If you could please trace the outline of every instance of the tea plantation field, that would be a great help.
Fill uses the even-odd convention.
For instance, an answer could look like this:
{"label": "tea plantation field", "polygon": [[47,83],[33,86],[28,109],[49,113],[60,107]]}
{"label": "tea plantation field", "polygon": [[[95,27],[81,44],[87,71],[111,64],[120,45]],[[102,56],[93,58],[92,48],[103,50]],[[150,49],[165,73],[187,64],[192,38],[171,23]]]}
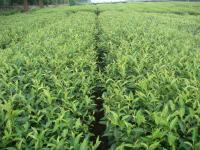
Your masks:
{"label": "tea plantation field", "polygon": [[8,15],[0,14],[0,149],[11,150],[31,149],[40,150],[44,149],[61,150],[141,150],[200,150],[200,3],[196,2],[187,3],[182,2],[144,3],[86,5],[74,6],[61,6],[36,10],[25,13],[19,13]]}

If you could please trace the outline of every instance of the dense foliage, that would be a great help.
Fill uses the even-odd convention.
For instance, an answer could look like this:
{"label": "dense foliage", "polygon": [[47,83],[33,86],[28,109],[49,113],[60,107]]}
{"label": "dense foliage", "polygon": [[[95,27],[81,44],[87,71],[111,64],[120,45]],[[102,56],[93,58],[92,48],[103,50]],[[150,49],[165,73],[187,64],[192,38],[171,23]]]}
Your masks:
{"label": "dense foliage", "polygon": [[[9,19],[2,23],[0,27],[4,27],[8,30],[2,30],[1,33],[8,36],[1,38],[0,82],[0,149],[7,147],[15,147],[18,149],[28,149],[32,148],[39,149],[45,148],[58,149],[62,149],[67,147],[70,149],[79,149],[89,147],[94,149],[95,145],[88,141],[91,134],[88,131],[89,124],[94,120],[93,113],[95,109],[95,105],[91,98],[91,94],[95,80],[95,53],[93,50],[93,36],[95,21],[95,14],[84,12],[80,12],[69,16],[65,13],[60,14],[38,13],[34,19],[30,13],[29,17],[21,15]],[[18,21],[14,29],[12,22],[15,18]],[[46,22],[46,20],[49,16],[54,17]],[[22,21],[26,18],[26,22]],[[37,18],[37,21],[33,20]],[[8,43],[3,42],[8,41]]]}
{"label": "dense foliage", "polygon": [[[108,137],[108,146],[110,150],[137,149],[181,149],[185,150],[200,149],[200,48],[200,3],[135,3],[131,4],[88,5],[71,7],[67,6],[52,8],[48,8],[6,16],[0,16],[0,149],[74,149],[79,150],[96,149],[100,143],[99,138],[94,141],[94,134],[91,129],[96,118],[95,113],[98,108],[97,103],[94,99],[95,87],[102,87],[102,94],[104,115],[100,123],[107,125],[103,134]],[[98,64],[105,64],[104,69],[99,70]],[[98,59],[99,55],[104,57]]]}
{"label": "dense foliage", "polygon": [[105,120],[107,127],[105,134],[109,137],[109,141],[112,149],[120,148],[147,149],[200,149],[200,134],[199,130],[200,120],[200,79],[199,73],[200,65],[200,52],[199,50],[200,36],[199,30],[200,26],[198,17],[188,15],[184,16],[171,14],[139,13],[127,10],[123,12],[106,12],[101,14],[101,19],[105,43],[102,43],[108,53],[106,57],[107,64],[106,73],[104,76],[106,91],[103,97],[105,101],[104,110],[105,108]]}

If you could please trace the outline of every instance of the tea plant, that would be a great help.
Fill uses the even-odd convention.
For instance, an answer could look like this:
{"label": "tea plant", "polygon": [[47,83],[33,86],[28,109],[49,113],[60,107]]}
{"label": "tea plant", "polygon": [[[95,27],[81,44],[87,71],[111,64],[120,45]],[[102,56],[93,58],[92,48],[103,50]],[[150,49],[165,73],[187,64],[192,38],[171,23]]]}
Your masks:
{"label": "tea plant", "polygon": [[54,13],[50,11],[47,11],[48,9],[44,11],[46,11],[49,13],[42,12],[23,14],[18,14],[10,16],[0,16],[0,49],[4,49],[12,44],[14,44],[25,38],[28,33],[34,32],[39,29],[41,28],[45,28],[48,25],[56,22],[67,17],[67,14],[63,13],[67,10],[64,11],[60,10],[58,11],[57,9],[57,13]]}
{"label": "tea plant", "polygon": [[200,93],[199,71],[200,67],[200,58],[199,45],[200,41],[199,24],[200,18],[191,15],[183,16],[171,14],[139,13],[128,10],[122,12],[118,12],[114,11],[101,13],[100,20],[104,35],[102,45],[106,49],[108,53],[106,57],[107,64],[105,75],[102,75],[102,80],[106,89],[103,95],[105,112],[104,123],[108,126],[104,134],[109,137],[109,144],[112,149],[200,149],[200,134],[199,130],[200,120],[200,107],[199,103]]}
{"label": "tea plant", "polygon": [[[200,149],[200,80],[200,31],[199,3],[165,2],[167,3],[138,3],[98,5],[83,5],[71,7],[65,6],[35,10],[27,13],[19,13],[7,16],[0,15],[0,149],[71,149],[80,150],[97,149],[100,144],[108,142],[109,149],[121,150],[126,149],[175,149],[196,150]],[[104,111],[105,113],[101,123],[107,125],[103,135],[109,137],[107,142],[101,137],[102,133],[93,133],[98,132],[99,120]],[[102,99],[104,103],[102,110]]]}
{"label": "tea plant", "polygon": [[64,17],[51,20],[49,24],[44,27],[35,29],[34,32],[27,32],[24,38],[7,48],[1,51],[0,76],[0,140],[0,148],[19,149],[43,149],[47,148],[52,149],[96,149],[100,141],[93,144],[90,140],[92,133],[89,133],[89,126],[94,119],[93,114],[95,110],[95,104],[91,98],[93,87],[95,84],[96,65],[95,63],[96,55],[93,49],[93,38],[95,22],[95,14],[83,12]]}

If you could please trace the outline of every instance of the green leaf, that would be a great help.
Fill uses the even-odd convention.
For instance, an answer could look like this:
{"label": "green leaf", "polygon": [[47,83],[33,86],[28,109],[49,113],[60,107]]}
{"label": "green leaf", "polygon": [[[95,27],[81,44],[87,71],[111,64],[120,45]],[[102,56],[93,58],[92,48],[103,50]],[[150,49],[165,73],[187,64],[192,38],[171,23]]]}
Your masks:
{"label": "green leaf", "polygon": [[86,139],[85,138],[82,144],[81,142],[80,149],[81,150],[88,150],[89,149],[88,144],[88,140]]}
{"label": "green leaf", "polygon": [[102,142],[98,139],[100,138],[98,136],[94,145],[92,145],[92,150],[96,150],[100,144]]}
{"label": "green leaf", "polygon": [[198,127],[196,127],[192,129],[192,138],[193,144],[197,141],[198,137]]}
{"label": "green leaf", "polygon": [[168,141],[170,146],[174,146],[175,142],[177,138],[176,136],[175,136],[171,133],[169,133],[168,136]]}
{"label": "green leaf", "polygon": [[176,130],[175,126],[177,125],[178,121],[178,117],[176,117],[171,121],[170,126],[171,131],[172,129]]}
{"label": "green leaf", "polygon": [[151,144],[148,149],[149,150],[156,150],[154,149],[158,148],[159,144],[160,146],[159,142],[154,142],[156,143]]}
{"label": "green leaf", "polygon": [[192,148],[193,148],[193,147],[192,143],[191,143],[187,141],[184,142],[184,143]]}
{"label": "green leaf", "polygon": [[79,144],[81,136],[82,138],[82,133],[78,134],[80,135],[77,135],[73,141],[74,145],[73,143],[75,150],[77,150],[79,149]]}
{"label": "green leaf", "polygon": [[179,111],[179,114],[181,118],[182,120],[185,113],[185,107],[181,107]]}
{"label": "green leaf", "polygon": [[142,112],[141,111],[140,109],[136,114],[135,118],[136,120],[136,122],[139,126],[146,121],[144,116]]}
{"label": "green leaf", "polygon": [[155,129],[152,133],[152,138],[155,139],[159,139],[163,137],[164,135],[165,137],[165,132],[164,132],[159,129]]}
{"label": "green leaf", "polygon": [[75,125],[75,129],[76,127],[77,129],[81,126],[81,122],[79,117],[76,121]]}

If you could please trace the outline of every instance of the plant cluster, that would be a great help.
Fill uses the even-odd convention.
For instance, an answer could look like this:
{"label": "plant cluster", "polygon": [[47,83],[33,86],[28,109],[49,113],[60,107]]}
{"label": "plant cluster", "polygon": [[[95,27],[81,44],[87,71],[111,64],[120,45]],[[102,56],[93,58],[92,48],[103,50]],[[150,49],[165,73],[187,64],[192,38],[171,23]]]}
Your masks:
{"label": "plant cluster", "polygon": [[[175,3],[135,3],[133,4],[99,5],[68,6],[42,9],[29,12],[25,14],[16,14],[8,16],[0,16],[0,149],[16,150],[27,149],[56,149],[60,150],[69,149],[81,150],[96,149],[102,143],[108,142],[110,150],[139,149],[147,149],[151,150],[160,149],[200,150],[200,44],[199,3]],[[105,131],[96,131],[99,125],[99,117],[101,123],[106,125]],[[104,141],[98,135],[104,135],[108,141]],[[103,112],[105,116],[95,116],[99,112]]]}
{"label": "plant cluster", "polygon": [[107,127],[104,135],[109,137],[109,143],[112,149],[174,149],[200,149],[200,91],[200,71],[200,56],[199,45],[200,41],[199,24],[199,18],[191,15],[183,16],[172,14],[140,13],[129,10],[125,10],[122,12],[113,12],[109,11],[101,13],[100,20],[103,32],[102,46],[107,50],[106,61],[107,66],[106,71],[102,78],[106,90],[103,95],[104,103],[105,116],[103,120]]}
{"label": "plant cluster", "polygon": [[[93,114],[95,110],[95,104],[91,97],[95,82],[96,66],[95,62],[96,56],[93,47],[93,38],[95,22],[95,14],[85,12],[81,12],[68,16],[58,17],[47,22],[49,23],[42,24],[46,20],[44,16],[38,18],[38,21],[30,23],[30,26],[24,27],[32,21],[27,19],[27,22],[15,30],[12,28],[11,36],[15,33],[20,32],[16,37],[24,37],[16,41],[14,37],[8,37],[13,41],[6,49],[1,50],[0,77],[0,149],[6,148],[11,149],[78,149],[96,149],[99,142],[93,144],[89,139],[92,133],[89,133],[89,126],[94,119]],[[18,24],[22,23],[23,18],[20,22]],[[32,26],[33,30],[29,31]]]}

